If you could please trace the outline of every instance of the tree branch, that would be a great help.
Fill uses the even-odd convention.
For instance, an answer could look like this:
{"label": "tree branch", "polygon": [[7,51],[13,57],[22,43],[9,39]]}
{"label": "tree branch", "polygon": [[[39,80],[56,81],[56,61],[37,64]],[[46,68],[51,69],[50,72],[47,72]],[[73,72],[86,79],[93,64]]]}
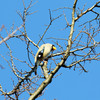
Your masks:
{"label": "tree branch", "polygon": [[23,27],[23,24],[15,30],[5,38],[4,39],[0,41],[0,45],[1,44],[11,38],[17,31]]}
{"label": "tree branch", "polygon": [[81,17],[91,11],[96,7],[100,7],[100,6],[97,5],[100,3],[100,1],[97,2],[97,3],[90,8],[89,8],[85,11],[76,17],[75,20],[76,21]]}
{"label": "tree branch", "polygon": [[33,93],[32,94],[29,99],[30,100],[34,100],[39,96],[37,95],[41,94],[45,87],[50,83],[51,83],[53,77],[58,71],[65,62],[69,55],[70,50],[72,45],[72,38],[74,29],[75,19],[74,17],[75,11],[77,0],[75,0],[73,7],[72,18],[72,22],[71,29],[68,42],[68,46],[65,54],[63,59],[62,59],[60,63],[58,63],[56,67],[50,74],[48,78],[44,81],[42,83],[37,90]]}

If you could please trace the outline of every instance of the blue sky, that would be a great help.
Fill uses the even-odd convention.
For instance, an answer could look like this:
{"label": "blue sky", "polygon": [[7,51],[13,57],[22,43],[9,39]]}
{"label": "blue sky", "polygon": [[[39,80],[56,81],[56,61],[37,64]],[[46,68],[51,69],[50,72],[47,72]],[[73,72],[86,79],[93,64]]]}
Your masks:
{"label": "blue sky", "polygon": [[[51,100],[55,99],[60,100],[100,100],[100,70],[100,66],[99,68],[100,62],[98,62],[94,61],[90,63],[86,63],[85,67],[88,71],[88,73],[80,72],[78,68],[75,72],[73,68],[69,70],[70,69],[61,68],[58,73],[57,72],[58,77],[54,78],[51,84],[48,85],[45,91],[43,96],[40,97],[36,100],[44,100],[42,99]],[[26,22],[26,29],[29,37],[36,43],[37,43],[40,38],[39,35],[42,35],[46,28],[46,25],[50,24],[49,23],[49,10],[47,9],[53,10],[64,7],[72,7],[74,0],[40,0],[29,10],[33,11],[31,12],[38,11],[32,15],[27,17]],[[23,10],[23,5],[22,0],[2,0],[0,4],[0,28],[3,24],[4,25],[8,31],[8,33],[13,23],[15,24],[14,30],[15,28],[16,30],[16,26],[21,26],[22,22],[16,11],[18,10],[22,12]],[[67,37],[69,33],[69,29],[63,30],[65,28],[66,22],[64,21],[64,17],[62,17],[54,21],[50,28],[47,32],[43,41],[52,43],[54,42],[50,39],[45,39],[51,37],[63,38],[67,38]],[[17,79],[11,71],[11,70],[6,62],[0,56],[0,63],[4,68],[5,69],[0,69],[0,83],[3,87],[3,89],[9,91],[13,88],[13,84],[11,80],[12,79]],[[27,54],[26,47],[23,42],[19,41],[20,40],[16,41],[18,39],[12,40],[6,42],[10,45],[13,52],[13,56],[23,60],[27,60]],[[65,9],[60,9],[62,10],[54,11],[52,13],[52,17],[56,17],[64,12],[66,15],[69,22],[71,22],[71,10]],[[99,0],[91,0],[91,2],[86,0],[79,0],[77,6],[81,8],[83,8],[84,4],[86,4],[85,10],[90,7]],[[5,45],[3,44],[1,45],[0,46],[0,50],[1,54],[7,58],[9,61],[8,51]],[[84,21],[89,19],[94,16],[88,14],[87,17],[82,17],[81,21],[80,19],[78,25]],[[16,65],[17,63],[17,67],[20,68],[20,67],[25,70],[30,70],[25,65],[15,62]],[[23,100],[27,100],[29,96],[25,92],[20,98],[20,100],[25,97],[25,99]],[[5,30],[3,29],[1,33],[4,37],[7,35]],[[37,48],[33,48],[34,53],[36,53]],[[30,1],[25,0],[25,1],[26,6],[29,2]],[[0,96],[0,100],[4,100],[3,96]],[[59,52],[59,48],[58,50],[54,52]],[[62,44],[62,41],[58,42]],[[42,43],[41,41],[40,46]],[[23,43],[22,44],[22,45],[19,44]],[[16,85],[16,80],[15,83]]]}

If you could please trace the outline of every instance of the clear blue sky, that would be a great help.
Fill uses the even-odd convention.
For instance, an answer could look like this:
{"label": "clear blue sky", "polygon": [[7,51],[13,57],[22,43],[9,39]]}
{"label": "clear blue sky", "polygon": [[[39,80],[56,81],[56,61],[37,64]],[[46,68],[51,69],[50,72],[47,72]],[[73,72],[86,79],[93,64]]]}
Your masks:
{"label": "clear blue sky", "polygon": [[[40,97],[36,100],[44,100],[42,99],[51,100],[55,99],[60,100],[100,100],[100,64],[99,60],[98,62],[93,61],[92,63],[87,63],[85,66],[85,67],[88,71],[88,73],[80,73],[79,69],[78,68],[75,72],[72,67],[72,69],[67,69],[61,68],[57,75],[61,74],[61,75],[53,79],[52,83],[47,86],[43,96]],[[49,13],[48,9],[54,10],[58,8],[65,7],[72,7],[74,0],[39,0],[31,9],[32,12],[37,11],[37,13],[35,13],[32,15],[27,17],[26,24],[28,36],[35,42],[37,43],[39,38],[39,35],[42,35],[46,28],[46,26],[44,26],[49,24]],[[16,30],[16,26],[20,26],[22,23],[22,22],[16,11],[19,10],[22,12],[23,11],[23,7],[22,0],[1,0],[0,5],[0,28],[3,24],[7,29],[9,33],[10,28],[14,22],[15,26],[14,30],[15,28]],[[54,22],[48,31],[45,37],[44,41],[47,42],[51,42],[52,44],[52,40],[47,40],[46,38],[54,36],[55,37],[60,38],[58,37],[64,38],[68,37],[67,36],[68,33],[69,35],[69,30],[63,30],[61,29],[65,28],[66,22],[64,21],[64,17],[63,17]],[[7,89],[8,93],[12,88],[13,84],[11,80],[11,78],[16,79],[16,77],[13,77],[13,74],[10,69],[7,63],[0,57],[0,66],[1,64],[4,68],[5,69],[0,69],[0,83],[5,91]],[[21,41],[16,41],[16,38],[12,43],[11,41],[7,42],[11,47],[13,51],[13,55],[23,60],[27,59],[27,54],[25,50],[23,53],[23,48],[26,49],[26,47],[21,45],[20,46]],[[90,7],[99,0],[93,0],[89,1],[85,0],[79,0],[77,6],[81,8],[86,4],[85,10],[86,9]],[[63,13],[63,11],[66,13],[67,17],[69,22],[71,22],[71,10],[68,10],[64,9],[64,10],[60,10],[52,13],[52,16],[55,17]],[[3,54],[5,57],[8,53],[8,52],[4,44],[0,45],[0,54]],[[20,100],[25,97],[25,99],[23,100],[27,100],[29,96],[30,95],[23,94],[20,98]],[[91,18],[93,15],[92,16],[88,14],[86,18],[84,17],[83,16],[83,21]],[[4,29],[1,33],[4,37],[5,36],[7,35]],[[24,65],[20,65],[20,63],[16,63],[18,64],[17,67],[24,67]],[[2,100],[4,99],[1,95],[0,98],[0,100]],[[29,0],[25,0],[26,3],[27,4],[29,3],[27,1],[31,1]],[[27,67],[25,67],[25,70],[27,70]],[[82,20],[79,22],[82,23]],[[62,36],[60,35],[58,34],[62,34]],[[33,49],[37,50],[36,48]],[[39,43],[42,44],[42,43],[43,42]],[[9,57],[6,58],[9,59]],[[65,36],[66,33],[66,37]]]}

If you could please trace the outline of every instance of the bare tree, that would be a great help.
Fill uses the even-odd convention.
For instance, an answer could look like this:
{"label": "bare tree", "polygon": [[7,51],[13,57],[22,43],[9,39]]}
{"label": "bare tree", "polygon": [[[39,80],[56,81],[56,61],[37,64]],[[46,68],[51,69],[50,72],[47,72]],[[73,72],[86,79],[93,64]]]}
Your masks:
{"label": "bare tree", "polygon": [[[1,83],[0,88],[1,94],[7,99],[18,100],[19,96],[26,91],[29,95],[30,95],[29,100],[34,100],[43,94],[46,87],[51,83],[52,83],[52,80],[57,72],[63,67],[66,68],[74,68],[74,71],[79,65],[79,69],[82,71],[87,72],[85,68],[86,63],[94,60],[99,61],[100,59],[100,52],[97,51],[98,47],[99,49],[100,40],[96,38],[98,35],[100,31],[100,16],[98,12],[99,11],[93,10],[96,8],[100,9],[100,1],[96,2],[94,5],[89,8],[85,10],[84,11],[85,5],[82,9],[78,8],[77,4],[78,0],[74,0],[74,2],[73,7],[68,7],[58,8],[52,11],[50,10],[49,9],[50,21],[46,28],[44,32],[36,44],[33,40],[30,39],[26,30],[26,17],[36,12],[30,12],[30,8],[35,4],[31,1],[27,8],[23,0],[24,10],[22,15],[20,11],[17,11],[18,15],[20,16],[23,23],[18,27],[14,30],[14,25],[12,26],[10,34],[9,34],[5,37],[4,38],[1,33],[0,35],[0,39],[1,38],[0,44],[1,46],[5,44],[6,47],[9,52],[8,56],[10,57],[10,61],[4,56],[1,53],[0,55],[8,64],[14,74],[17,78],[16,80],[18,81],[17,84],[14,84],[15,79],[14,81],[13,79],[14,88],[10,91],[8,92],[4,91]],[[33,71],[34,67],[34,57],[35,53],[32,48],[39,48],[39,46],[40,42],[44,42],[43,39],[45,38],[45,34],[46,34],[50,27],[54,22],[59,21],[60,17],[64,17],[63,21],[67,22],[66,23],[64,30],[68,29],[69,30],[70,30],[69,34],[67,34],[67,38],[63,38],[51,37],[47,39],[53,40],[56,46],[58,46],[58,47],[60,51],[54,54],[52,54],[47,58],[53,58],[52,60],[48,60],[48,64],[44,62],[40,64],[41,68],[41,73],[39,73],[35,76]],[[23,42],[22,46],[23,44],[28,48],[26,48],[28,60],[24,61],[21,60],[13,56],[12,50],[7,41],[12,41],[17,38],[16,42],[17,41],[21,40]],[[71,11],[72,13],[72,20],[70,23],[67,19],[69,15],[66,15],[64,11],[63,12],[63,13],[58,16],[54,18],[52,16],[52,12],[55,12],[61,9],[67,9]],[[84,16],[87,16],[88,13],[95,14],[95,18],[85,21],[84,19],[82,22],[78,27],[77,25],[78,21]],[[19,69],[17,68],[17,64],[15,64],[15,61],[19,62],[28,67],[29,71],[23,69]],[[0,32],[2,33],[3,29],[7,30],[6,29],[4,25],[0,28]],[[38,80],[42,81],[40,85],[37,84]],[[60,44],[59,41],[63,41],[64,39],[63,45]],[[2,64],[1,66],[0,64],[1,68],[3,68]],[[93,24],[95,21],[96,25]],[[54,69],[51,67],[54,66]],[[51,68],[48,67],[50,66]]]}

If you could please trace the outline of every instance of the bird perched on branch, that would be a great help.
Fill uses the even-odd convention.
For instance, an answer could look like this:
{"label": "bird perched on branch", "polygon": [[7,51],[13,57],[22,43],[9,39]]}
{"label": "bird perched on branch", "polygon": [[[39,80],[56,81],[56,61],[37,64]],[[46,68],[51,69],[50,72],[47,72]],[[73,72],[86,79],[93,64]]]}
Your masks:
{"label": "bird perched on branch", "polygon": [[35,59],[35,64],[34,71],[36,76],[37,74],[37,68],[41,62],[42,61],[47,58],[51,51],[57,50],[55,49],[57,48],[53,45],[48,43],[41,45],[36,54]]}

